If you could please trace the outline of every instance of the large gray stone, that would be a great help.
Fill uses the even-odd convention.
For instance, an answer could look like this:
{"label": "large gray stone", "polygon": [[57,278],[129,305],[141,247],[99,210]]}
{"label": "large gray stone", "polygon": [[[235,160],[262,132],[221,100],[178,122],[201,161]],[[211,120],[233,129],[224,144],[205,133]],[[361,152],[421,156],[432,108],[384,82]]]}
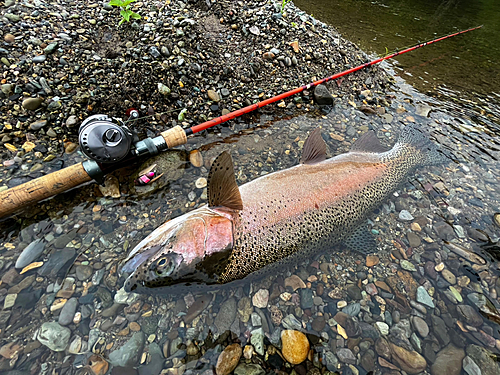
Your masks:
{"label": "large gray stone", "polygon": [[144,347],[145,337],[144,332],[136,332],[123,346],[109,354],[109,361],[113,366],[126,367],[131,367],[136,365]]}
{"label": "large gray stone", "polygon": [[54,351],[63,351],[67,348],[71,334],[71,331],[67,328],[62,326],[56,322],[45,322],[41,327],[37,335],[37,338],[40,343],[46,346],[50,349]]}

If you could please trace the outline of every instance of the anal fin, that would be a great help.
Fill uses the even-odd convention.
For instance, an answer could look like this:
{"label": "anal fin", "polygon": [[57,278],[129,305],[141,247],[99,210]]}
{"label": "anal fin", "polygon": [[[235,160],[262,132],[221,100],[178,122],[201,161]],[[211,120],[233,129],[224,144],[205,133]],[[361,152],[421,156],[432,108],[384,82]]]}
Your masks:
{"label": "anal fin", "polygon": [[358,252],[365,255],[376,252],[378,248],[376,240],[370,232],[366,225],[360,225],[352,234],[343,240],[344,245],[350,250]]}

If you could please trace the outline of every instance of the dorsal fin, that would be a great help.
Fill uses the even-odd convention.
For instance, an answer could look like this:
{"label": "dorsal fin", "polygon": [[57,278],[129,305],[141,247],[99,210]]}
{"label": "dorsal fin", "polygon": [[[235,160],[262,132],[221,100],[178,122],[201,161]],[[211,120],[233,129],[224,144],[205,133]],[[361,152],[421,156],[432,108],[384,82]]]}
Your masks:
{"label": "dorsal fin", "polygon": [[316,128],[315,130],[310,133],[304,144],[303,149],[303,153],[300,162],[302,164],[313,164],[318,163],[326,159],[326,144],[321,136],[321,132],[320,128]]}
{"label": "dorsal fin", "polygon": [[365,133],[358,138],[354,143],[349,152],[362,152],[379,153],[387,151],[387,148],[382,145],[376,135],[374,131],[370,130]]}
{"label": "dorsal fin", "polygon": [[223,206],[231,209],[242,210],[243,206],[238,186],[237,186],[232,159],[228,152],[224,151],[215,159],[211,167],[208,178],[208,195],[209,207],[216,207]]}

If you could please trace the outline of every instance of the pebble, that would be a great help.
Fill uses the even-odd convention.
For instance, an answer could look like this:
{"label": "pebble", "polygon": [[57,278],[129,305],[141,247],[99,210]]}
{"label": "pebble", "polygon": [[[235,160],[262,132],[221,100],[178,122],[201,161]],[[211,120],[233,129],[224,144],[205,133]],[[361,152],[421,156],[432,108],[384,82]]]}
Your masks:
{"label": "pebble", "polygon": [[235,369],[238,364],[242,354],[242,347],[238,344],[233,344],[226,347],[219,356],[217,362],[215,370],[217,375],[229,375]]}
{"label": "pebble", "polygon": [[42,55],[44,54],[40,55],[39,55],[33,58],[32,61],[35,63],[41,63],[45,62],[46,58],[46,55]]}
{"label": "pebble", "polygon": [[192,165],[195,167],[199,168],[203,166],[203,157],[201,152],[197,150],[192,150],[189,155],[189,159]]}
{"label": "pebble", "polygon": [[258,364],[248,363],[242,363],[238,365],[234,371],[234,375],[264,375],[265,373],[264,369],[259,365]]}
{"label": "pebble", "polygon": [[196,188],[200,189],[206,187],[207,185],[207,179],[203,177],[201,177],[197,179],[195,183]]}
{"label": "pebble", "polygon": [[208,98],[212,101],[218,102],[219,100],[220,102],[220,98],[217,92],[213,90],[208,90],[207,93]]}
{"label": "pebble", "polygon": [[252,331],[251,332],[251,337],[250,341],[254,348],[257,353],[263,356],[264,354],[264,333],[263,328],[259,328]]}
{"label": "pebble", "polygon": [[481,375],[498,375],[500,372],[500,367],[496,361],[492,358],[490,353],[488,350],[477,345],[472,344],[472,345],[467,346],[466,351],[467,355],[474,361],[481,370]]}
{"label": "pebble", "polygon": [[143,332],[135,332],[129,340],[121,347],[113,351],[109,355],[109,361],[113,366],[126,367],[131,367],[135,366],[138,362],[144,346],[145,340],[145,336]]}
{"label": "pebble", "polygon": [[450,344],[444,348],[440,351],[437,354],[435,362],[431,365],[431,374],[434,375],[460,375],[462,367],[462,362],[465,356],[464,349],[458,348],[451,344]]}
{"label": "pebble", "polygon": [[410,221],[414,219],[414,218],[410,213],[409,211],[405,210],[401,210],[399,214],[399,219],[403,221]]}
{"label": "pebble", "polygon": [[336,353],[337,356],[340,361],[344,363],[352,364],[356,364],[356,358],[350,349],[346,348],[339,348]]}
{"label": "pebble", "polygon": [[46,346],[50,349],[58,352],[66,350],[68,346],[71,333],[70,329],[62,326],[56,322],[47,322],[43,323],[40,329],[37,334],[37,340],[42,344]]}
{"label": "pebble", "polygon": [[222,304],[218,313],[215,318],[214,323],[219,333],[222,333],[229,330],[236,316],[236,301],[234,298],[230,298]]}
{"label": "pebble", "polygon": [[441,274],[445,280],[449,283],[453,285],[456,284],[456,277],[452,272],[447,269],[443,269],[441,273]]}
{"label": "pebble", "polygon": [[466,374],[471,375],[480,375],[482,374],[480,369],[477,365],[469,356],[465,356],[462,363],[463,370],[464,370]]}
{"label": "pebble", "polygon": [[34,110],[38,109],[43,101],[43,98],[26,98],[22,103],[23,108],[24,108],[28,110]]}
{"label": "pebble", "polygon": [[282,348],[282,353],[284,358],[290,363],[294,365],[300,364],[306,359],[309,352],[310,347],[309,342],[307,338],[303,333],[296,330],[285,330],[281,332]]}
{"label": "pebble", "polygon": [[402,347],[396,345],[392,343],[389,343],[392,355],[392,359],[398,367],[409,374],[417,374],[424,371],[427,367],[427,363],[425,359],[418,352],[414,351],[410,351]]}
{"label": "pebble", "polygon": [[372,267],[378,264],[379,262],[379,257],[376,255],[368,255],[366,258],[366,266],[368,267]]}
{"label": "pebble", "polygon": [[421,318],[417,316],[413,316],[412,318],[412,322],[414,327],[422,338],[426,338],[428,336],[429,332],[429,328],[426,322]]}
{"label": "pebble", "polygon": [[403,269],[411,272],[416,271],[416,269],[414,265],[410,261],[406,260],[401,260],[400,264]]}
{"label": "pebble", "polygon": [[285,287],[291,287],[295,292],[297,289],[301,289],[306,288],[306,284],[304,282],[300,277],[296,275],[293,275],[287,278],[286,278],[284,283]]}
{"label": "pebble", "polygon": [[430,308],[435,308],[435,307],[434,303],[426,290],[423,286],[419,286],[417,289],[416,298],[417,302],[421,303],[426,306]]}
{"label": "pebble", "polygon": [[43,252],[45,248],[45,242],[41,239],[37,239],[29,244],[21,253],[16,261],[15,268],[20,269],[25,267],[39,258],[39,257]]}
{"label": "pebble", "polygon": [[376,322],[375,325],[381,334],[384,335],[384,336],[389,334],[389,327],[387,323],[381,322]]}
{"label": "pebble", "polygon": [[72,323],[78,306],[78,299],[73,297],[68,300],[65,304],[61,310],[58,321],[61,326],[66,326]]}

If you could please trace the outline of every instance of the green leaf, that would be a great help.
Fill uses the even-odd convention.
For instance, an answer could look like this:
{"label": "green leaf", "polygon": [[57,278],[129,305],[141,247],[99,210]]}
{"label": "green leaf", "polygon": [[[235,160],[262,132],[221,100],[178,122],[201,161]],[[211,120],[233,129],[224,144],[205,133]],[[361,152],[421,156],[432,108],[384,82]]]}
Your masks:
{"label": "green leaf", "polygon": [[131,18],[136,19],[141,19],[141,16],[138,14],[134,12],[131,14]]}
{"label": "green leaf", "polygon": [[119,23],[118,26],[120,26],[125,20],[126,19],[122,18]]}
{"label": "green leaf", "polygon": [[114,6],[122,6],[122,1],[120,0],[110,0],[109,5]]}
{"label": "green leaf", "polygon": [[123,18],[124,19],[128,22],[130,22],[130,17],[133,12],[130,10],[122,10],[121,9],[120,14]]}

